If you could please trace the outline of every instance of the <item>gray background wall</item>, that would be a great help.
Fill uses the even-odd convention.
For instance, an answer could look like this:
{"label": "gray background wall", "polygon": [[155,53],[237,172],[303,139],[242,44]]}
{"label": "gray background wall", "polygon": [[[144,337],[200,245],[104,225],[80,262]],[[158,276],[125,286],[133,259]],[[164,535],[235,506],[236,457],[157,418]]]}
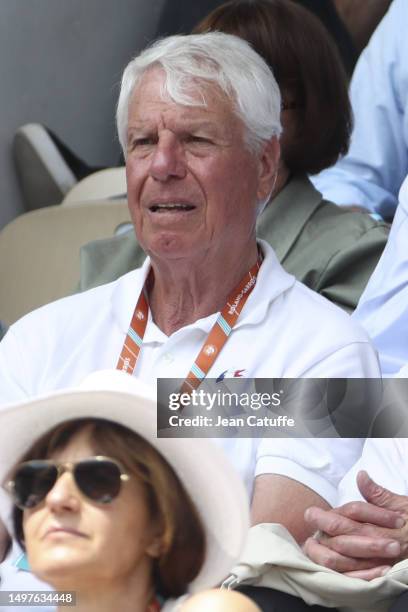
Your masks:
{"label": "gray background wall", "polygon": [[39,122],[45,124],[57,133],[69,146],[89,163],[95,165],[115,165],[119,154],[114,125],[114,110],[120,76],[125,63],[154,36],[163,0],[0,0],[0,228],[24,210],[12,159],[11,145],[14,132],[21,125],[28,122]]}

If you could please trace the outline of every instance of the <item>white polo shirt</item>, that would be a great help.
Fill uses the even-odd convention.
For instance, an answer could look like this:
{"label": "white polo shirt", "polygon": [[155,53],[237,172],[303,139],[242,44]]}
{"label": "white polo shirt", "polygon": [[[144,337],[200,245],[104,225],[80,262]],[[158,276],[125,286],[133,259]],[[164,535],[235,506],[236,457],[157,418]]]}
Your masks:
{"label": "white polo shirt", "polygon": [[[209,372],[208,377],[217,378],[223,373],[230,378],[239,370],[242,377],[377,377],[379,372],[376,354],[363,330],[342,311],[298,282],[283,270],[270,246],[261,240],[264,258],[256,284],[227,342]],[[29,314],[13,325],[0,344],[0,406],[55,390],[76,385],[90,372],[116,366],[135,306],[150,266],[149,258],[143,266],[112,283],[54,302]],[[299,480],[316,491],[330,503],[334,503],[337,484],[345,472],[357,460],[362,447],[358,440],[333,439],[327,440],[227,439],[220,441],[243,477],[250,493],[254,475],[264,473],[275,473]],[[217,317],[215,313],[180,329],[168,337],[155,324],[149,315],[143,346],[134,374],[155,385],[157,377],[185,377]]]}
{"label": "white polo shirt", "polygon": [[[244,377],[378,377],[379,369],[376,354],[363,330],[342,311],[298,282],[283,270],[269,245],[261,241],[264,258],[256,284],[228,340],[209,373],[209,377],[232,377],[237,371]],[[0,406],[55,390],[76,385],[89,373],[98,369],[115,368],[122,348],[134,308],[151,263],[147,259],[143,266],[112,283],[53,303],[31,313],[12,326],[0,345]],[[313,489],[330,503],[335,504],[337,483],[361,453],[361,441],[346,439],[222,439],[218,440],[242,475],[250,495],[255,474],[276,473],[298,480]],[[180,329],[168,337],[158,328],[149,316],[142,350],[134,374],[154,385],[157,377],[185,377],[217,317],[216,313]],[[3,588],[23,588],[29,584],[27,574],[11,567],[12,557],[0,570],[6,580]]]}

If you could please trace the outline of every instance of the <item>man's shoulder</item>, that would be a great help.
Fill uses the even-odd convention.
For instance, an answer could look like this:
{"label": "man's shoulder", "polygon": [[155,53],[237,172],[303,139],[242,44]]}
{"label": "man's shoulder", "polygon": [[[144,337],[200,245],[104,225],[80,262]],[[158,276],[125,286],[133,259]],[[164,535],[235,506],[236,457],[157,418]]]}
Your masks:
{"label": "man's shoulder", "polygon": [[77,293],[57,300],[44,305],[27,314],[14,324],[12,328],[27,323],[31,324],[42,319],[52,320],[54,317],[58,318],[68,316],[71,318],[77,316],[83,316],[84,310],[91,306],[95,303],[103,300],[111,294],[117,281],[85,291]]}
{"label": "man's shoulder", "polygon": [[0,344],[0,404],[10,403],[60,388],[71,386],[80,382],[87,373],[95,370],[115,367],[116,360],[130,321],[132,304],[134,308],[137,285],[136,277],[139,271],[134,271],[112,283],[50,303],[28,314],[13,325],[6,334]]}
{"label": "man's shoulder", "polygon": [[[379,377],[378,361],[374,349],[365,331],[341,309],[333,304],[298,281],[294,281],[277,294],[268,304],[261,318],[254,315],[252,321],[257,323],[255,349],[256,375],[260,377],[282,376],[291,377],[307,376],[318,377]],[[254,337],[254,330],[248,329],[247,339]],[[248,354],[251,343],[247,340],[246,349]]]}
{"label": "man's shoulder", "polygon": [[324,297],[297,280],[289,290],[288,288],[285,306],[288,316],[295,326],[302,328],[304,327],[310,335],[311,343],[316,334],[324,334],[330,331],[330,337],[335,338],[337,343],[344,346],[354,342],[359,342],[370,343],[369,337],[363,328],[343,310]]}
{"label": "man's shoulder", "polygon": [[11,328],[15,333],[28,327],[37,329],[37,326],[44,326],[49,328],[55,326],[62,328],[68,324],[72,326],[76,321],[82,326],[87,319],[91,318],[98,317],[102,314],[111,310],[112,296],[118,291],[125,288],[129,283],[133,283],[140,271],[133,271],[112,282],[81,292],[62,298],[41,307],[29,313],[16,322]]}
{"label": "man's shoulder", "polygon": [[[319,333],[325,334],[330,329],[330,337],[337,337],[340,344],[359,341],[364,342],[369,342],[369,338],[363,328],[350,317],[347,313],[327,299],[298,280],[291,274],[287,273],[277,259],[271,247],[264,241],[259,241],[264,252],[267,256],[267,263],[266,274],[262,274],[262,293],[264,300],[268,302],[268,317],[275,321],[278,316],[282,321],[282,325],[288,325],[288,329],[296,336],[295,329],[303,333],[310,333],[311,337]],[[273,278],[274,284],[269,280]]]}

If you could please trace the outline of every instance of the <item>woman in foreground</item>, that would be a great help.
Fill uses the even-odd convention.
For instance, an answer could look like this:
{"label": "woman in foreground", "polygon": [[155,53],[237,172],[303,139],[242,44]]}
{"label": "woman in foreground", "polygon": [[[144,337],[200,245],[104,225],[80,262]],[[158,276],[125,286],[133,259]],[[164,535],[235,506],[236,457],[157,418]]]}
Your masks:
{"label": "woman in foreground", "polygon": [[[152,397],[133,377],[117,372],[102,372],[91,376],[87,387],[66,391],[5,410],[0,415],[0,446],[2,450],[2,477],[15,505],[5,518],[11,519],[16,539],[26,552],[29,565],[33,573],[58,592],[45,594],[41,602],[65,610],[66,598],[57,594],[62,591],[75,593],[76,610],[89,612],[119,610],[126,612],[155,612],[159,610],[183,609],[184,594],[216,586],[226,576],[239,555],[248,527],[248,504],[243,486],[221,451],[205,440],[157,439],[155,428],[156,405]],[[241,595],[233,594],[233,609],[251,612],[257,607]],[[16,432],[14,440],[10,440],[10,430]],[[209,594],[216,602],[219,594]],[[229,601],[229,593],[221,595]]]}

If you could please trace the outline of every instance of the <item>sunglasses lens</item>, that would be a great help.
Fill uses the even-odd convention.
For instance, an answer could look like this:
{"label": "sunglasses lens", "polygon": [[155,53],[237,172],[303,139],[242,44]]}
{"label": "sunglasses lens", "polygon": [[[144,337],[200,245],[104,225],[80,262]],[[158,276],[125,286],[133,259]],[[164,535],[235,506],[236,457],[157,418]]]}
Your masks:
{"label": "sunglasses lens", "polygon": [[79,488],[88,498],[99,503],[109,503],[119,494],[121,486],[121,471],[118,465],[112,461],[103,459],[99,460],[95,459],[80,461],[75,467],[74,472],[76,483]]}
{"label": "sunglasses lens", "polygon": [[57,467],[45,461],[31,461],[31,462],[21,465],[14,477],[14,481],[13,494],[16,505],[25,508],[33,508],[43,501],[56,482],[58,475]]}

